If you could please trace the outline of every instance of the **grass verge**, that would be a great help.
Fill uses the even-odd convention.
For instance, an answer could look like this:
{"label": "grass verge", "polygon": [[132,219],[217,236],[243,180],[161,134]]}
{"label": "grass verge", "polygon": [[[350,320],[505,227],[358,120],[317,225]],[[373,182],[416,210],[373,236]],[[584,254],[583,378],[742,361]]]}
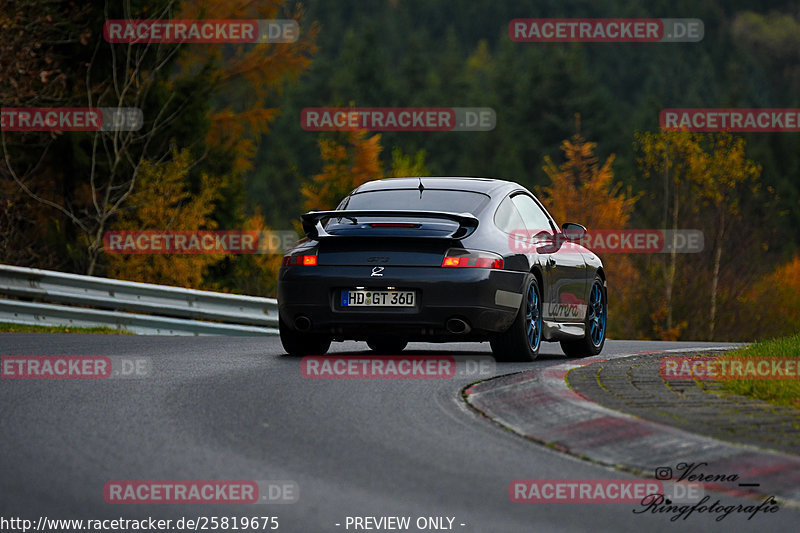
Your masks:
{"label": "grass verge", "polygon": [[133,334],[129,332],[106,327],[81,327],[59,326],[49,326],[27,325],[7,323],[0,323],[0,333],[5,332],[23,332],[27,333],[31,332],[42,333],[81,333],[104,334]]}
{"label": "grass verge", "polygon": [[[766,401],[773,404],[800,408],[800,380],[797,375],[790,379],[736,380],[725,380],[721,381],[723,389],[733,393]],[[800,333],[793,336],[758,342],[744,348],[728,352],[722,357],[726,359],[737,358],[800,358]]]}

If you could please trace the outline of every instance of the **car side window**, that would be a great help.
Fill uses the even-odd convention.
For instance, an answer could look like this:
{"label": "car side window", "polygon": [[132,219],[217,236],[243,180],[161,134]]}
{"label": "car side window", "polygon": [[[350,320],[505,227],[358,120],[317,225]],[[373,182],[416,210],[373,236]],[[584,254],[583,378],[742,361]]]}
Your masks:
{"label": "car side window", "polygon": [[512,202],[510,198],[507,198],[502,201],[497,210],[494,217],[495,224],[500,230],[510,234],[515,231],[524,230],[525,226],[523,221],[517,209]]}
{"label": "car side window", "polygon": [[552,232],[554,229],[548,216],[532,198],[524,194],[518,194],[510,199],[519,212],[527,229],[535,231],[547,230]]}

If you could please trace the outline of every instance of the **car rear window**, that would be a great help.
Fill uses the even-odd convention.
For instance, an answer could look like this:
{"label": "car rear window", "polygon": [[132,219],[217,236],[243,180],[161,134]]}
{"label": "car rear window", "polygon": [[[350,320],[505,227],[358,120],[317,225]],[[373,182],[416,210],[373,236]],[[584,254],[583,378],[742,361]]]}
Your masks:
{"label": "car rear window", "polygon": [[353,194],[345,200],[339,209],[350,210],[414,210],[477,214],[490,199],[486,194],[468,191],[433,189],[424,189],[421,195],[419,189],[413,189],[396,189],[371,191]]}

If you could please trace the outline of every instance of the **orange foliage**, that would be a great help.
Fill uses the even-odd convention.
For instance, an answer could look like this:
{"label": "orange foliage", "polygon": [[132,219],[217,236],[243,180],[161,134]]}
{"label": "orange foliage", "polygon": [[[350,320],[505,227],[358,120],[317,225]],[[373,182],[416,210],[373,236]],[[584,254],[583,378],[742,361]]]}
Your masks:
{"label": "orange foliage", "polygon": [[[117,218],[112,230],[216,230],[217,224],[211,217],[218,194],[217,183],[204,175],[200,191],[194,195],[185,189],[185,178],[191,163],[188,150],[173,153],[173,160],[162,163],[143,162],[140,168],[136,192],[130,196],[129,207]],[[192,288],[202,288],[204,277],[209,267],[222,259],[225,255],[194,254],[188,255],[158,254],[106,254],[109,266],[108,276],[112,278],[171,285]]]}
{"label": "orange foliage", "polygon": [[545,158],[544,169],[551,181],[550,185],[537,190],[551,214],[558,222],[577,221],[591,229],[614,229],[626,227],[637,198],[620,190],[621,184],[614,184],[614,175],[611,166],[615,157],[612,153],[601,167],[597,158],[594,154],[596,143],[587,141],[577,133],[571,139],[563,141],[561,148],[565,155],[566,161],[557,167],[549,157]]}
{"label": "orange foliage", "polygon": [[796,256],[790,261],[780,266],[772,273],[765,276],[755,283],[751,291],[741,299],[745,310],[743,315],[747,317],[746,323],[741,324],[745,335],[752,340],[791,335],[800,331],[800,256]]}
{"label": "orange foliage", "polygon": [[[620,190],[621,184],[614,184],[614,175],[611,166],[615,157],[611,154],[601,166],[594,152],[597,143],[587,141],[577,132],[570,140],[565,140],[561,146],[566,159],[558,168],[549,157],[545,158],[544,170],[552,182],[549,186],[538,188],[536,192],[558,223],[573,221],[583,224],[590,230],[626,228],[637,197]],[[621,317],[627,316],[635,308],[636,286],[638,274],[628,256],[621,254],[609,254],[602,257],[608,282],[610,316]],[[611,327],[610,336],[632,336],[634,325],[620,319],[609,321]]]}
{"label": "orange foliage", "polygon": [[[271,95],[280,93],[283,83],[297,78],[310,64],[312,54],[316,51],[315,38],[318,32],[317,25],[304,26],[302,20],[303,10],[298,4],[292,13],[283,13],[285,0],[267,0],[256,2],[249,0],[184,0],[177,18],[196,19],[295,19],[300,26],[300,38],[294,43],[265,43],[238,45],[230,44],[223,46],[197,45],[184,48],[180,60],[183,72],[196,72],[208,65],[213,65],[212,84],[219,91],[215,100],[218,104],[209,117],[211,123],[206,140],[209,146],[222,148],[236,156],[232,166],[235,174],[251,169],[258,138],[269,130],[269,124],[279,112],[276,108],[269,108],[267,100]],[[236,86],[236,92],[224,90]]]}
{"label": "orange foliage", "polygon": [[319,142],[321,157],[324,163],[322,172],[314,176],[311,183],[303,185],[301,192],[305,198],[304,205],[305,210],[322,210],[333,209],[340,200],[355,188],[364,183],[382,177],[382,168],[379,158],[381,150],[379,133],[367,138],[367,131],[360,130],[343,133],[344,143],[333,138],[321,139]]}

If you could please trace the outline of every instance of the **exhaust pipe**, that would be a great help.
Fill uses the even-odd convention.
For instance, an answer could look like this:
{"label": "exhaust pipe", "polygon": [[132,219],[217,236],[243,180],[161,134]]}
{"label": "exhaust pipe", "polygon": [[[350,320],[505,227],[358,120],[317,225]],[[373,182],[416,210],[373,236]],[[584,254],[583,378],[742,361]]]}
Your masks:
{"label": "exhaust pipe", "polygon": [[470,332],[471,328],[469,324],[465,321],[459,318],[450,318],[446,323],[446,328],[448,332],[455,334],[466,334]]}
{"label": "exhaust pipe", "polygon": [[297,330],[305,332],[310,330],[312,326],[311,320],[307,317],[303,315],[299,315],[294,321],[294,325]]}

